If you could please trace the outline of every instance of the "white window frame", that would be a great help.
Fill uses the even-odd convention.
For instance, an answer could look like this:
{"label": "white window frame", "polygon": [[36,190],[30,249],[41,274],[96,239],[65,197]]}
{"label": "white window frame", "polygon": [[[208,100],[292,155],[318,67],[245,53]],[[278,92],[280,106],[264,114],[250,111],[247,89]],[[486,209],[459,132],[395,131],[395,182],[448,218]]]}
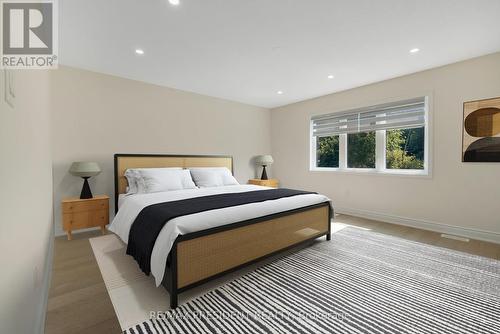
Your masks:
{"label": "white window frame", "polygon": [[[432,96],[429,94],[425,94],[425,116],[424,139],[424,169],[386,169],[386,130],[376,130],[376,146],[375,150],[376,158],[376,168],[349,168],[347,165],[347,134],[339,134],[339,167],[317,167],[317,137],[313,136],[313,122],[310,120],[310,172],[328,172],[376,175],[394,175],[416,177],[431,177],[431,165],[430,161],[431,153],[431,143],[432,124],[430,114]],[[402,98],[393,100],[396,101],[405,99]]]}

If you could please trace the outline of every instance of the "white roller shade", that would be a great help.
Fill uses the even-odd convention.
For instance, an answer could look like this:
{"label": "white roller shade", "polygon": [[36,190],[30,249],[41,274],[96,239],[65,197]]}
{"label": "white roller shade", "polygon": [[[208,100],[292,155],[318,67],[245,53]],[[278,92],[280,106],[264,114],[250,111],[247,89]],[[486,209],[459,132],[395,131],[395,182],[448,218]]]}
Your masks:
{"label": "white roller shade", "polygon": [[395,129],[410,128],[425,126],[425,97],[414,99],[353,110],[347,112],[313,116],[311,120],[313,129],[313,136],[328,136],[337,135],[345,133],[353,133]]}

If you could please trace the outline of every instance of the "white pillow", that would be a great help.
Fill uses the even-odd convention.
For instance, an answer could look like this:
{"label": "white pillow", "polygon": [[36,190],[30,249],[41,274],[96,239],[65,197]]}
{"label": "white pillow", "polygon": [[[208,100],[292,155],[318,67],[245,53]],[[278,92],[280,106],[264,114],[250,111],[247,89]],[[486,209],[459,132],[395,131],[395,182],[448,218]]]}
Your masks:
{"label": "white pillow", "polygon": [[127,169],[124,174],[127,179],[129,187],[126,194],[146,193],[145,185],[140,172],[142,170],[154,170],[169,169],[180,170],[183,168],[137,168],[133,169]]}
{"label": "white pillow", "polygon": [[167,170],[179,172],[183,189],[192,189],[196,188],[196,186],[191,178],[191,176],[188,170],[184,170],[179,167],[167,167],[163,168],[141,168],[127,169],[125,173],[129,186],[127,194],[144,193],[150,192],[146,187],[145,181],[142,175],[141,176],[141,171],[146,171],[148,175],[151,173],[159,172]]}
{"label": "white pillow", "polygon": [[137,171],[141,176],[137,180],[139,191],[141,186],[141,180],[143,183],[145,193],[161,192],[166,191],[186,189],[195,189],[196,186],[191,178],[190,172],[188,170],[167,168],[161,168],[157,169],[141,169]]}
{"label": "white pillow", "polygon": [[238,181],[233,177],[229,169],[225,167],[209,167],[205,168],[190,168],[191,175],[195,183],[199,187],[214,187],[232,185],[239,185]]}
{"label": "white pillow", "polygon": [[138,184],[137,179],[138,176],[135,170],[129,169],[128,168],[125,172],[124,176],[126,177],[128,184],[127,194],[134,194],[139,192],[138,188]]}
{"label": "white pillow", "polygon": [[197,189],[197,187],[192,178],[190,171],[187,169],[182,169],[180,175],[181,173],[181,180],[183,187],[183,189]]}

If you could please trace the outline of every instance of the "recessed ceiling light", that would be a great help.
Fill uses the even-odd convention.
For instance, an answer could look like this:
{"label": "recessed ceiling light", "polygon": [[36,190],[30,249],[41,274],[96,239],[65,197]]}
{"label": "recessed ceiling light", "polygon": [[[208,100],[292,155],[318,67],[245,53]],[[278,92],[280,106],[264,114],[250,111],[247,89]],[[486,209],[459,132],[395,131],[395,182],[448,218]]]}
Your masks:
{"label": "recessed ceiling light", "polygon": [[141,49],[136,49],[135,52],[136,54],[143,55],[144,53],[145,52]]}
{"label": "recessed ceiling light", "polygon": [[414,48],[409,51],[411,53],[417,53],[421,50],[418,48]]}
{"label": "recessed ceiling light", "polygon": [[282,95],[283,93],[283,91],[279,90],[281,91],[277,91],[278,96],[279,95]]}
{"label": "recessed ceiling light", "polygon": [[169,3],[172,5],[179,5],[180,1],[178,0],[169,0]]}
{"label": "recessed ceiling light", "polygon": [[328,79],[333,79],[334,77],[334,75],[328,75]]}

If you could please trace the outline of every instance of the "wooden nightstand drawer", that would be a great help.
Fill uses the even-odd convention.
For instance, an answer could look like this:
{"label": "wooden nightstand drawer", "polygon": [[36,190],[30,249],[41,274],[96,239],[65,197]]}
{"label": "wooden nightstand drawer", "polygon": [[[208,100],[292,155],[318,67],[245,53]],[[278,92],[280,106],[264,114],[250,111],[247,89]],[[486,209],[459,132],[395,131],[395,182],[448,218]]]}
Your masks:
{"label": "wooden nightstand drawer", "polygon": [[98,211],[91,211],[71,213],[67,213],[63,214],[64,230],[71,230],[85,228],[96,227],[108,224],[109,218],[109,210],[100,210]]}
{"label": "wooden nightstand drawer", "polygon": [[109,197],[102,195],[89,199],[83,199],[73,198],[62,200],[62,208],[63,228],[67,233],[69,241],[72,239],[71,234],[73,230],[100,226],[103,233],[105,232],[105,227],[109,222]]}
{"label": "wooden nightstand drawer", "polygon": [[249,184],[251,184],[263,186],[278,188],[279,182],[277,179],[270,179],[266,180],[256,179],[250,179],[249,182]]}
{"label": "wooden nightstand drawer", "polygon": [[108,210],[108,200],[99,199],[97,200],[93,200],[73,202],[62,202],[62,209],[63,213],[72,213],[89,211],[102,210]]}
{"label": "wooden nightstand drawer", "polygon": [[94,226],[90,226],[90,222],[91,212],[86,211],[88,212],[67,213],[63,214],[64,230],[68,231],[69,230],[85,228],[89,227],[93,227]]}
{"label": "wooden nightstand drawer", "polygon": [[109,210],[105,209],[107,210],[99,210],[92,213],[91,220],[91,224],[93,224],[95,226],[107,225],[109,221]]}

